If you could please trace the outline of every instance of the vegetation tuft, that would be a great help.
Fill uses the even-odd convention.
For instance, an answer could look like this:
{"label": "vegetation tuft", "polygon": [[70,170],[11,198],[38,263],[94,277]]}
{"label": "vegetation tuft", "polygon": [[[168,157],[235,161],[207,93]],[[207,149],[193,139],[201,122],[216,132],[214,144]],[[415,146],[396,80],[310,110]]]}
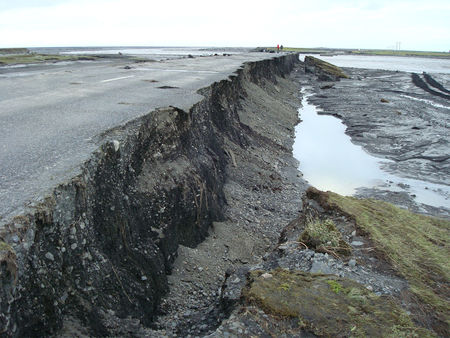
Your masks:
{"label": "vegetation tuft", "polygon": [[306,225],[305,229],[299,238],[299,242],[303,243],[309,248],[313,249],[318,252],[327,253],[337,256],[342,255],[347,256],[351,254],[351,247],[342,237],[341,233],[337,229],[334,223],[331,219],[319,220],[321,219],[315,219],[309,221]]}

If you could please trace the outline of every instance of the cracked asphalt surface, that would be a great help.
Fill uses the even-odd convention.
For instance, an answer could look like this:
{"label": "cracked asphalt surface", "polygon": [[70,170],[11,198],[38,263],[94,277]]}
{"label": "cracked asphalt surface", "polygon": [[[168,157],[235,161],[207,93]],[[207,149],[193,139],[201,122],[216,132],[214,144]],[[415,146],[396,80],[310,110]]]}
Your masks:
{"label": "cracked asphalt surface", "polygon": [[17,67],[0,67],[0,224],[36,203],[55,186],[76,175],[81,165],[98,146],[98,136],[108,130],[144,115],[159,107],[172,105],[186,110],[201,99],[197,90],[228,77],[246,62],[264,59],[275,55],[262,53],[235,54],[237,55],[177,59],[158,62],[135,63],[127,59],[118,59],[89,62],[64,62],[52,64]]}

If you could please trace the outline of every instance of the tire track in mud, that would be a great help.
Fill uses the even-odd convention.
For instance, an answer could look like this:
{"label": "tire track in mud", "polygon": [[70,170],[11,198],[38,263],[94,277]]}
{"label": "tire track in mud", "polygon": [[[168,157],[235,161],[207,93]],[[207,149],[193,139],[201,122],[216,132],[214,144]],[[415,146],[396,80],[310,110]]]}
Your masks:
{"label": "tire track in mud", "polygon": [[432,76],[425,72],[424,71],[423,75],[427,83],[431,86],[436,88],[445,93],[450,94],[450,91],[446,89],[443,85],[435,80]]}
{"label": "tire track in mud", "polygon": [[[412,81],[416,86],[433,95],[441,97],[445,99],[450,100],[450,95],[447,95],[441,92],[434,90],[431,88],[429,86],[417,73],[411,73]],[[428,80],[433,78],[427,74],[429,79],[425,78],[428,81],[432,81],[430,82],[434,84],[432,86],[441,90],[441,89],[435,86],[439,85],[436,81],[432,80]],[[445,88],[441,86],[446,92],[448,92]]]}

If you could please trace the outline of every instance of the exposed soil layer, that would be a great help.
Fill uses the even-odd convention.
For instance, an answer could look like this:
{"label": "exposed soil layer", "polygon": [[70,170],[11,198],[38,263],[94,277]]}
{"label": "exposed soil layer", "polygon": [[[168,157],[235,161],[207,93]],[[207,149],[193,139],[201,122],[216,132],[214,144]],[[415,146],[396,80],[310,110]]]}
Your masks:
{"label": "exposed soil layer", "polygon": [[299,102],[297,84],[291,80],[277,77],[275,82],[264,80],[256,82],[246,81],[242,89],[241,105],[238,114],[240,122],[245,126],[246,146],[242,147],[234,142],[226,141],[224,150],[229,160],[226,168],[227,178],[224,188],[226,203],[224,210],[225,221],[214,223],[207,238],[195,248],[180,246],[172,273],[169,277],[170,293],[163,299],[161,308],[162,314],[157,319],[152,330],[146,329],[139,334],[154,336],[203,336],[214,330],[228,314],[230,310],[220,299],[222,285],[229,271],[258,262],[265,253],[276,245],[279,234],[285,224],[295,217],[301,209],[301,196],[307,187],[296,168],[298,163],[291,154],[295,124],[298,122],[297,109]]}
{"label": "exposed soil layer", "polygon": [[[297,177],[296,162],[290,154],[299,101],[297,96],[298,86],[282,78],[290,73],[298,62],[298,55],[292,54],[247,64],[233,76],[200,91],[204,98],[187,112],[174,107],[162,108],[104,135],[104,144],[84,166],[83,173],[57,188],[33,214],[18,216],[2,230],[2,275],[0,332],[10,336],[50,335],[60,331],[60,335],[83,334],[99,336],[148,335],[150,325],[156,325],[156,334],[181,334],[191,329],[197,332],[207,331],[214,322],[198,329],[188,320],[172,322],[188,304],[185,290],[189,290],[199,311],[193,311],[193,320],[199,320],[197,312],[204,314],[213,303],[227,266],[255,260],[275,241],[283,225],[301,209],[300,196],[306,185]],[[208,235],[216,251],[217,267],[211,264],[202,269],[202,261],[211,258],[189,254],[202,249],[199,245]],[[171,285],[175,296],[161,301]],[[193,270],[199,272],[199,279],[194,273],[187,280],[185,273]],[[173,267],[179,248],[182,256]],[[155,323],[155,317],[166,312],[165,316]],[[236,241],[230,240],[229,233],[236,234]],[[256,223],[261,230],[253,234]],[[206,247],[205,254],[211,255],[210,247]]]}
{"label": "exposed soil layer", "polygon": [[[310,188],[305,196],[302,213],[282,231],[277,248],[264,256],[261,262],[253,266],[241,267],[229,274],[222,289],[222,302],[226,305],[235,304],[234,312],[209,336],[280,336],[289,337],[370,335],[366,330],[374,330],[388,336],[407,336],[417,334],[421,336],[445,336],[449,326],[448,313],[450,301],[448,294],[448,243],[449,222],[441,219],[424,218],[382,202],[371,200],[366,201],[336,196],[336,200],[342,200],[342,205],[332,204],[325,193]],[[403,95],[414,95],[410,92],[392,91],[389,87],[405,86],[418,93],[412,97],[421,100],[431,99],[410,81],[409,74],[389,72],[346,69],[354,78],[325,84],[321,81],[322,73],[309,72],[306,68],[307,74],[295,73],[301,85],[316,94],[311,101],[328,113],[342,118],[348,127],[347,132],[353,140],[372,152],[394,160],[393,170],[414,178],[423,179],[429,174],[434,175],[430,181],[443,184],[448,183],[448,172],[437,171],[433,163],[447,162],[448,138],[445,132],[448,119],[444,102],[432,102],[434,109],[417,112],[417,106],[406,100]],[[448,216],[448,209],[417,204],[406,192],[401,198],[395,193],[383,195],[377,190],[366,189],[365,197],[381,197],[405,208],[440,216]],[[368,310],[369,304],[358,290],[358,304],[364,307],[357,310],[346,297],[354,298],[349,288],[342,287],[346,280],[356,281],[355,287],[380,302],[380,309],[388,310],[389,315],[377,310]],[[426,137],[437,138],[442,147],[425,146],[409,133],[422,118],[438,128],[428,130]],[[423,172],[423,167],[414,162],[406,166],[400,166],[406,149],[410,151],[434,151],[435,157],[427,156],[428,171]],[[393,101],[403,105],[400,122],[394,121],[385,106]],[[353,313],[351,318],[335,321],[340,314],[328,314],[335,308]],[[343,280],[329,280],[323,285],[327,296],[321,295],[320,278],[336,278],[337,275]],[[380,142],[378,135],[382,133],[392,142]],[[341,303],[342,290],[347,290]],[[371,312],[375,318],[364,317]],[[420,259],[431,260],[421,264]],[[334,235],[337,228],[341,236]],[[379,320],[377,316],[390,319]],[[369,131],[376,135],[370,138]],[[314,227],[319,229],[315,235]],[[325,298],[323,306],[319,303]],[[409,80],[405,85],[403,79]]]}

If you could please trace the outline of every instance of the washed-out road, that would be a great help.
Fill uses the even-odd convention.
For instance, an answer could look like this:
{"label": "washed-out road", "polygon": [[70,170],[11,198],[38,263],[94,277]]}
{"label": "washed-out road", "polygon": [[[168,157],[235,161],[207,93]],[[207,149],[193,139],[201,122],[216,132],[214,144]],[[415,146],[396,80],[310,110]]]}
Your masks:
{"label": "washed-out road", "polygon": [[187,58],[155,62],[135,63],[126,59],[116,59],[88,62],[61,63],[11,68],[0,67],[0,224],[37,202],[55,186],[74,176],[79,170],[80,166],[99,145],[96,141],[97,136],[108,130],[148,113],[156,108],[172,105],[186,110],[202,98],[196,90],[228,77],[245,62],[266,59],[274,54],[249,53],[226,56]]}

